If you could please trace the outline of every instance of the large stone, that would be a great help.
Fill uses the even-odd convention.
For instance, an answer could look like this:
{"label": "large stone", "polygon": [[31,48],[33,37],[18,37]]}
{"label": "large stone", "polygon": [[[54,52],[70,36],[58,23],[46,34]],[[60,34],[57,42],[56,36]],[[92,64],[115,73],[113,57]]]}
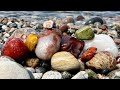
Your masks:
{"label": "large stone", "polygon": [[51,67],[56,70],[61,71],[66,71],[80,69],[80,64],[78,60],[70,53],[65,51],[60,51],[62,52],[58,52],[53,55],[51,59]]}
{"label": "large stone", "polygon": [[0,60],[0,79],[31,79],[29,74],[25,68],[19,64],[14,61],[8,60],[10,59],[2,60],[2,57]]}
{"label": "large stone", "polygon": [[76,31],[75,34],[76,38],[80,40],[88,40],[93,39],[95,35],[94,34],[93,30],[88,26],[84,26],[86,27],[83,27]]}
{"label": "large stone", "polygon": [[84,50],[88,49],[90,47],[96,47],[97,48],[97,52],[102,51],[108,51],[112,53],[115,57],[118,55],[118,49],[115,43],[112,38],[108,35],[102,34],[98,34],[100,35],[95,35],[94,39],[92,40],[85,40],[85,45]]}

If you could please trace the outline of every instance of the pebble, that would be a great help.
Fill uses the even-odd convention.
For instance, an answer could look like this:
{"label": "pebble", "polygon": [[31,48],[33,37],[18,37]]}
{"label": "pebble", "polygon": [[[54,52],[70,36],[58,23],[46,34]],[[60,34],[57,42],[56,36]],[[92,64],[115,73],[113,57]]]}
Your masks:
{"label": "pebble", "polygon": [[116,67],[116,59],[110,52],[106,51],[103,51],[96,53],[92,59],[87,62],[86,63],[87,66],[92,68],[99,69],[103,69],[114,70]]}
{"label": "pebble", "polygon": [[111,79],[120,79],[120,69],[115,69],[117,70],[114,70],[107,74],[107,76]]}
{"label": "pebble", "polygon": [[36,73],[45,73],[46,71],[46,69],[42,67],[38,67],[36,68],[35,69]]}
{"label": "pebble", "polygon": [[88,73],[88,78],[91,79],[98,79],[98,76],[93,70],[89,69],[84,70]]}
{"label": "pebble", "polygon": [[41,79],[43,74],[44,73],[33,73],[34,79]]}
{"label": "pebble", "polygon": [[93,24],[97,22],[100,22],[102,25],[104,23],[103,19],[102,19],[99,17],[94,17],[90,19],[84,24],[86,25]]}
{"label": "pebble", "polygon": [[81,71],[79,72],[70,79],[88,79],[88,73],[84,71]]}
{"label": "pebble", "polygon": [[8,26],[8,27],[13,28],[17,28],[17,24],[15,23],[10,23]]}
{"label": "pebble", "polygon": [[60,51],[62,52],[58,52],[53,55],[51,59],[51,67],[56,70],[61,71],[66,71],[80,69],[80,64],[78,60],[70,53],[65,51]]}
{"label": "pebble", "polygon": [[70,79],[72,76],[69,72],[65,71],[61,73],[64,80],[65,79]]}
{"label": "pebble", "polygon": [[90,47],[96,47],[97,48],[97,52],[102,51],[108,51],[112,53],[116,58],[118,54],[118,49],[115,43],[112,38],[108,35],[102,34],[98,34],[100,35],[95,35],[94,39],[90,40],[85,40],[85,45],[84,50],[85,50]]}
{"label": "pebble", "polygon": [[47,72],[43,74],[42,79],[62,79],[62,76],[60,72],[56,71],[47,71]]}
{"label": "pebble", "polygon": [[84,26],[86,27],[83,27],[76,31],[75,34],[76,38],[80,40],[90,40],[94,38],[95,36],[93,30],[88,26]]}
{"label": "pebble", "polygon": [[35,69],[30,67],[26,67],[26,69],[32,73],[35,73]]}
{"label": "pebble", "polygon": [[40,61],[39,60],[38,58],[29,58],[25,60],[26,67],[27,66],[34,68],[38,66]]}
{"label": "pebble", "polygon": [[79,20],[83,20],[86,19],[82,16],[81,15],[77,16],[76,20],[79,21]]}
{"label": "pebble", "polygon": [[111,30],[113,31],[109,31],[108,34],[110,36],[114,39],[118,37],[117,31],[115,30]]}
{"label": "pebble", "polygon": [[0,60],[0,68],[1,66],[0,71],[0,79],[30,79],[30,76],[26,69],[21,65],[13,61],[9,60]]}

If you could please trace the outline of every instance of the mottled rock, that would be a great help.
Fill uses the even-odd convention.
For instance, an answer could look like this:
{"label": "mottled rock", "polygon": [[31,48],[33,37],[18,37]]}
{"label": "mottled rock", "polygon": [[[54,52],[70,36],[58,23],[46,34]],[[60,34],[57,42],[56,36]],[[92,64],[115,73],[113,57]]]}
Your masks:
{"label": "mottled rock", "polygon": [[78,21],[81,20],[85,19],[82,15],[78,15],[80,16],[77,16],[76,20]]}
{"label": "mottled rock", "polygon": [[56,71],[47,71],[47,72],[43,74],[42,79],[62,79],[62,76],[60,72]]}
{"label": "mottled rock", "polygon": [[87,66],[91,68],[100,69],[105,69],[112,70],[116,68],[116,59],[111,53],[107,51],[105,51],[101,52],[103,51],[99,52],[96,54],[95,54],[93,58],[87,62],[86,63]]}
{"label": "mottled rock", "polygon": [[75,32],[75,35],[77,39],[82,40],[89,40],[93,39],[95,35],[94,34],[93,30],[88,26],[85,26],[81,28]]}
{"label": "mottled rock", "polygon": [[88,73],[84,71],[81,71],[79,72],[70,79],[88,79]]}
{"label": "mottled rock", "polygon": [[60,51],[62,52],[58,52],[53,55],[51,59],[51,67],[56,70],[61,71],[66,71],[80,69],[80,64],[78,60],[70,53],[65,51]]}
{"label": "mottled rock", "polygon": [[38,58],[29,58],[25,60],[25,64],[30,67],[34,68],[38,66],[40,61],[39,60]]}

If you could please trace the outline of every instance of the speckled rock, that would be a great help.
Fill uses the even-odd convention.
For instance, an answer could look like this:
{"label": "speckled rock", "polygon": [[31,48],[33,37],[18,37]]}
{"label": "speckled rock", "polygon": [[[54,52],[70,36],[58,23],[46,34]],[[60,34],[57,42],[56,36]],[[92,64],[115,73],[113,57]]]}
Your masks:
{"label": "speckled rock", "polygon": [[70,79],[88,79],[88,73],[84,71],[81,71],[79,72]]}
{"label": "speckled rock", "polygon": [[58,52],[53,55],[51,59],[51,67],[56,70],[61,71],[66,71],[80,69],[80,64],[78,60],[70,53],[65,51],[60,51],[62,52]]}
{"label": "speckled rock", "polygon": [[88,26],[84,26],[86,27],[83,27],[76,31],[75,34],[76,38],[80,40],[89,40],[93,39],[95,35],[94,34],[93,30]]}
{"label": "speckled rock", "polygon": [[32,73],[35,73],[35,69],[30,67],[26,67],[26,69]]}
{"label": "speckled rock", "polygon": [[107,76],[111,79],[120,79],[120,69],[115,69],[117,70],[114,70],[109,73],[108,74]]}
{"label": "speckled rock", "polygon": [[33,73],[34,79],[41,79],[43,74],[44,73]]}
{"label": "speckled rock", "polygon": [[47,72],[43,74],[42,79],[62,79],[62,76],[60,72],[56,71],[47,71]]}
{"label": "speckled rock", "polygon": [[65,71],[61,73],[64,80],[65,79],[70,79],[72,76],[69,72]]}
{"label": "speckled rock", "polygon": [[90,47],[96,47],[97,48],[97,52],[102,51],[108,51],[112,53],[115,57],[118,55],[118,49],[115,43],[112,38],[108,35],[102,34],[98,34],[100,35],[95,35],[94,39],[92,40],[85,40],[85,45],[84,50],[85,50]]}
{"label": "speckled rock", "polygon": [[13,61],[7,60],[0,60],[0,68],[1,66],[0,71],[0,79],[30,79],[30,75],[29,74],[25,68],[19,64]]}
{"label": "speckled rock", "polygon": [[34,68],[38,66],[40,61],[39,60],[38,58],[29,58],[25,60],[26,67],[27,66]]}
{"label": "speckled rock", "polygon": [[92,68],[99,69],[107,69],[112,70],[116,68],[116,59],[111,53],[107,51],[105,51],[101,52],[103,51],[99,52],[96,54],[95,55],[92,59],[87,62],[86,63],[87,66]]}

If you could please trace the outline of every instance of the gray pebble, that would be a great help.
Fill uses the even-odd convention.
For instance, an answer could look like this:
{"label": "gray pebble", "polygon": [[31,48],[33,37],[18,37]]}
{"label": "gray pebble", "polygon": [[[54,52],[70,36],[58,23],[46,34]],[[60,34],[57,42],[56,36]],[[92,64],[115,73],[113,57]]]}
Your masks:
{"label": "gray pebble", "polygon": [[26,67],[27,70],[33,73],[35,73],[35,69],[31,67]]}
{"label": "gray pebble", "polygon": [[47,72],[43,74],[42,79],[62,79],[62,77],[61,73],[57,71],[54,71],[50,70],[52,71],[47,71]]}
{"label": "gray pebble", "polygon": [[69,72],[65,71],[61,73],[64,80],[65,79],[70,79],[72,76]]}
{"label": "gray pebble", "polygon": [[37,79],[41,79],[43,74],[44,73],[33,73],[34,78]]}
{"label": "gray pebble", "polygon": [[79,72],[70,79],[88,79],[88,73],[84,71],[81,71]]}
{"label": "gray pebble", "polygon": [[45,73],[46,71],[46,69],[42,67],[38,67],[35,69],[36,73]]}

